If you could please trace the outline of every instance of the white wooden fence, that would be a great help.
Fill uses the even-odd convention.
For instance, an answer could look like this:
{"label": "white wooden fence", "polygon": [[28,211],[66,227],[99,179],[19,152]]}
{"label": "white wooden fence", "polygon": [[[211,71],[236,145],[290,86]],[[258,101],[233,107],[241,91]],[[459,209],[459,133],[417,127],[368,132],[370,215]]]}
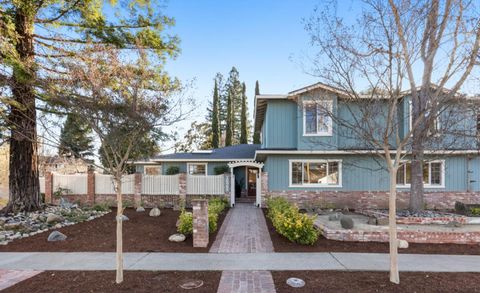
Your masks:
{"label": "white wooden fence", "polygon": [[179,175],[142,175],[142,194],[153,195],[179,195]]}
{"label": "white wooden fence", "polygon": [[[95,174],[95,194],[115,194],[113,175]],[[122,194],[134,194],[135,178],[135,174],[125,175],[122,178],[122,183],[121,187]]]}
{"label": "white wooden fence", "polygon": [[67,194],[87,194],[87,174],[64,175],[58,174],[53,174],[53,192],[57,192],[60,188],[65,190]]}
{"label": "white wooden fence", "polygon": [[187,176],[187,194],[194,195],[221,195],[225,194],[225,190],[224,175],[201,176],[197,175],[193,175],[191,176]]}

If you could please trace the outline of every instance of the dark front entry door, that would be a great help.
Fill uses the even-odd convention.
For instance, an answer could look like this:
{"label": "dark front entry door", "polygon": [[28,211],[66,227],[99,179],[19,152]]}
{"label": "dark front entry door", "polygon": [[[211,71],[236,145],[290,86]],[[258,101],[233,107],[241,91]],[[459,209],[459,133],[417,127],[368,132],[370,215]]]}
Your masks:
{"label": "dark front entry door", "polygon": [[248,173],[248,178],[247,195],[250,196],[256,196],[256,188],[258,169],[256,168],[248,168],[247,175]]}

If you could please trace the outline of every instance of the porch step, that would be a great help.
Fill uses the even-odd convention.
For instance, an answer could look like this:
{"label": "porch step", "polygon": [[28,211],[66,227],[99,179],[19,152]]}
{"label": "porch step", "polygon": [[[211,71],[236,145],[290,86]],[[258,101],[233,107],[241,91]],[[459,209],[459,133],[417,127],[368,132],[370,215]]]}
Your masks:
{"label": "porch step", "polygon": [[253,203],[255,202],[255,198],[253,197],[240,197],[235,199],[235,202],[240,203]]}

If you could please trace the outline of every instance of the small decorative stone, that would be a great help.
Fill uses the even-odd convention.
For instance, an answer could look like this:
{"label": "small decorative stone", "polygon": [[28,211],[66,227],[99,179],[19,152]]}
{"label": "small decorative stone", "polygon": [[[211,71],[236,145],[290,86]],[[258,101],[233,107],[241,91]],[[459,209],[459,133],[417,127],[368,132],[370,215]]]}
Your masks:
{"label": "small decorative stone", "polygon": [[389,225],[389,219],[387,217],[383,217],[381,218],[377,218],[377,225],[381,226],[385,226]]}
{"label": "small decorative stone", "polygon": [[202,286],[203,286],[204,282],[201,280],[189,280],[187,281],[186,281],[182,284],[179,286],[183,289],[188,290],[199,288]]}
{"label": "small decorative stone", "polygon": [[61,222],[65,219],[61,216],[56,214],[51,213],[47,215],[47,216],[46,222],[48,223],[52,223]]}
{"label": "small decorative stone", "polygon": [[[122,214],[121,219],[122,222],[127,221],[130,219],[125,215]],[[116,218],[117,221],[118,217],[118,215]]]}
{"label": "small decorative stone", "polygon": [[136,212],[145,212],[145,208],[141,206],[139,206],[138,208],[137,206]]}
{"label": "small decorative stone", "polygon": [[62,228],[62,224],[59,223],[54,226],[56,229]]}
{"label": "small decorative stone", "polygon": [[160,209],[156,208],[154,208],[149,212],[149,216],[153,217],[157,217],[161,215],[161,213]]}
{"label": "small decorative stone", "polygon": [[286,283],[290,286],[294,288],[300,288],[305,286],[305,281],[301,279],[297,278],[291,278],[287,279]]}
{"label": "small decorative stone", "polygon": [[352,218],[348,216],[344,216],[340,219],[340,223],[342,227],[342,228],[347,229],[352,229],[354,226],[354,222]]}
{"label": "small decorative stone", "polygon": [[49,235],[47,240],[50,242],[59,241],[63,241],[67,239],[67,236],[62,233],[58,231],[54,231]]}
{"label": "small decorative stone", "polygon": [[343,216],[342,215],[341,213],[332,213],[334,214],[330,214],[328,218],[329,221],[336,221],[341,220],[339,219]]}
{"label": "small decorative stone", "polygon": [[181,242],[185,241],[186,238],[185,235],[177,233],[178,234],[174,234],[169,237],[168,240],[172,242]]}
{"label": "small decorative stone", "polygon": [[22,225],[22,223],[20,222],[12,222],[8,223],[5,223],[4,225],[4,229],[7,230],[14,230],[19,229]]}

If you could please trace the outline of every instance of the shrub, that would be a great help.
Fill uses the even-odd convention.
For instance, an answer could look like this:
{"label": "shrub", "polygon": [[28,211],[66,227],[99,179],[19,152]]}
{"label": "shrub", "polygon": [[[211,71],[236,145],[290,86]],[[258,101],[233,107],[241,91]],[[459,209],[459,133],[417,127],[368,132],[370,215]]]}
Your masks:
{"label": "shrub", "polygon": [[99,211],[103,212],[108,211],[110,210],[109,205],[106,201],[105,203],[98,203],[93,206],[93,210],[98,211]]}
{"label": "shrub", "polygon": [[267,201],[268,212],[267,216],[271,220],[273,225],[277,232],[291,241],[301,244],[311,245],[317,241],[319,233],[314,226],[314,222],[317,216],[308,216],[310,215],[300,213],[298,208],[282,198],[272,198]]}
{"label": "shrub", "polygon": [[166,173],[168,175],[175,175],[180,173],[180,170],[178,166],[171,166],[167,168]]}
{"label": "shrub", "polygon": [[480,207],[474,207],[470,208],[470,214],[474,216],[480,216]]}
{"label": "shrub", "polygon": [[189,235],[193,233],[193,214],[184,210],[182,210],[180,215],[179,218],[179,224],[177,228],[178,232],[185,235]]}
{"label": "shrub", "polygon": [[229,167],[226,165],[221,165],[223,166],[218,166],[214,168],[214,174],[217,175],[221,175],[225,173],[229,172]]}

